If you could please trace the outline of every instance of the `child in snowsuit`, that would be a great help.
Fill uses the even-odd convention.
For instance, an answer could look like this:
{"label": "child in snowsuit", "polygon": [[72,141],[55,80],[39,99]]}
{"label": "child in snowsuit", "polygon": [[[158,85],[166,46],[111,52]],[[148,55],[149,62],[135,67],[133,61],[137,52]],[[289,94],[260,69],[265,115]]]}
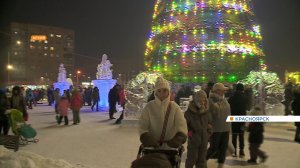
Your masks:
{"label": "child in snowsuit", "polygon": [[187,157],[185,165],[186,168],[193,168],[194,164],[197,168],[207,168],[207,163],[206,159],[207,147],[209,137],[212,132],[210,123],[211,121],[210,114],[208,111],[208,102],[206,93],[202,90],[199,91],[194,93],[193,98],[193,99],[190,103],[188,108],[184,115],[187,123],[188,129],[188,140],[187,153]]}
{"label": "child in snowsuit", "polygon": [[72,109],[73,115],[73,125],[76,125],[80,123],[80,110],[83,104],[83,100],[79,92],[77,91],[79,90],[74,89],[74,91],[72,93],[71,99],[71,103],[70,108]]}
{"label": "child in snowsuit", "polygon": [[[247,162],[251,164],[256,164],[257,162],[257,157],[261,158],[261,162],[265,162],[268,156],[266,155],[264,151],[260,150],[260,147],[263,142],[264,135],[263,137],[264,128],[263,123],[259,122],[251,122],[253,123],[249,123],[248,129],[249,133],[249,141],[250,145],[249,148],[250,154],[250,158]],[[261,115],[261,112],[259,107],[255,107],[253,115]]]}
{"label": "child in snowsuit", "polygon": [[63,96],[65,97],[63,97],[59,100],[58,107],[58,111],[60,115],[57,122],[59,123],[57,124],[60,124],[62,120],[63,117],[64,119],[65,125],[68,125],[68,109],[70,105],[69,106],[69,102],[67,98],[68,97]]}

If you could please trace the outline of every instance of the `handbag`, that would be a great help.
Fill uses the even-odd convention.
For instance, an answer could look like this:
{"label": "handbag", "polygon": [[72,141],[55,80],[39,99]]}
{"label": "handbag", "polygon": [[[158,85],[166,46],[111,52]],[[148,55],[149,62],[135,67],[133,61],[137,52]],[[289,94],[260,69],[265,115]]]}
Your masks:
{"label": "handbag", "polygon": [[30,124],[22,124],[18,130],[21,136],[23,136],[23,137],[28,139],[29,138],[34,138],[37,134],[36,130],[32,128]]}

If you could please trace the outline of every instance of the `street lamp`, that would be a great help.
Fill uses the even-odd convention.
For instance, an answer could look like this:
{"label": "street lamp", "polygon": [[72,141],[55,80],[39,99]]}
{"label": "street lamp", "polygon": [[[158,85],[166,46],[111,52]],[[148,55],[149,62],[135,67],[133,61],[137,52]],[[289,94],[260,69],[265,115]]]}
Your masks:
{"label": "street lamp", "polygon": [[79,76],[81,73],[80,69],[79,71],[78,69],[76,73],[77,75],[76,74],[77,80],[77,85],[79,85]]}
{"label": "street lamp", "polygon": [[8,87],[10,83],[10,71],[13,70],[13,66],[9,64],[7,66],[7,83]]}

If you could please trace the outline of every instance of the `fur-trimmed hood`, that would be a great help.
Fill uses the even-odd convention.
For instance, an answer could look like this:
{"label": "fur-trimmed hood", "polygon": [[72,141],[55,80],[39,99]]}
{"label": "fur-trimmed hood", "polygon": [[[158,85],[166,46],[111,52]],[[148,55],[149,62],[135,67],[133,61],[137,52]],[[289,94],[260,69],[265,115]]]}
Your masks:
{"label": "fur-trimmed hood", "polygon": [[208,112],[208,104],[206,109],[201,109],[198,107],[196,105],[194,101],[190,101],[188,109],[192,112],[192,113],[197,114],[199,115],[204,114]]}

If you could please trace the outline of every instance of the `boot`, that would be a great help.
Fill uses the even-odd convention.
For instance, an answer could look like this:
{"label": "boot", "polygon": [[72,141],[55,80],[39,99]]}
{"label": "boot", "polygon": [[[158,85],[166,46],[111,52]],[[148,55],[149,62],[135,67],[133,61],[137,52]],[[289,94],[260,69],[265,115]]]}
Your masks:
{"label": "boot", "polygon": [[240,149],[239,154],[240,157],[244,157],[245,155],[244,150],[242,149]]}
{"label": "boot", "polygon": [[235,147],[233,154],[232,153],[232,157],[237,157],[237,151]]}
{"label": "boot", "polygon": [[64,116],[65,125],[68,125],[68,117],[66,116]]}
{"label": "boot", "polygon": [[63,116],[59,116],[57,122],[60,126]]}

